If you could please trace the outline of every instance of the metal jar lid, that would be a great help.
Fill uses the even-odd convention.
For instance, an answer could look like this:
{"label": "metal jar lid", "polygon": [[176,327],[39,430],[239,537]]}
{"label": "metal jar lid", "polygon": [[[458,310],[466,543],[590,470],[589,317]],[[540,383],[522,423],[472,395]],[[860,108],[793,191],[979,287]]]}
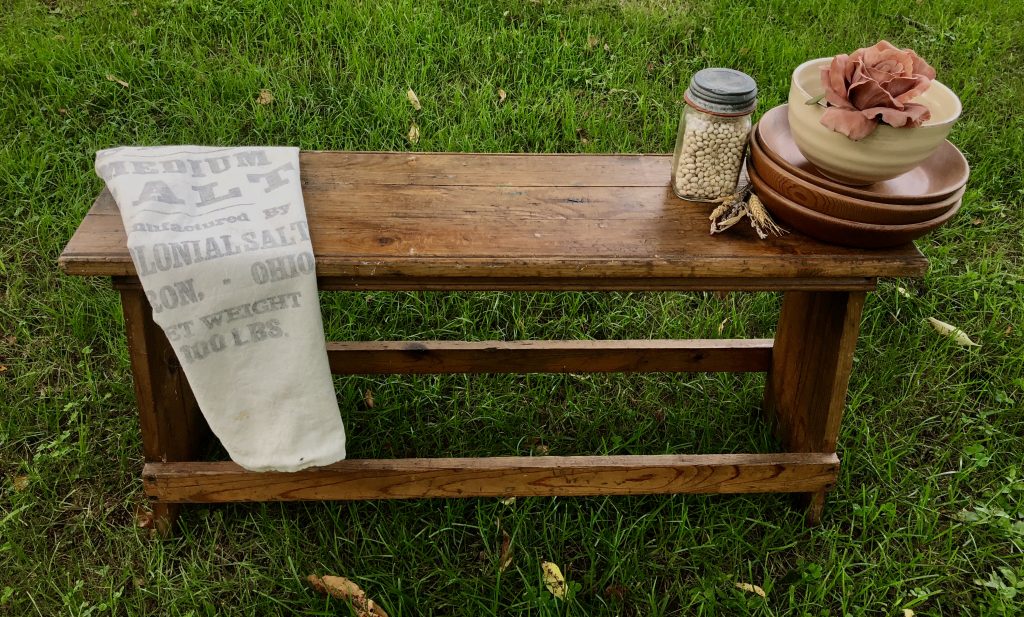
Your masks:
{"label": "metal jar lid", "polygon": [[742,115],[753,112],[756,107],[757,86],[755,80],[745,73],[736,70],[724,68],[710,68],[701,70],[694,74],[684,96],[687,103],[701,110],[723,115]]}

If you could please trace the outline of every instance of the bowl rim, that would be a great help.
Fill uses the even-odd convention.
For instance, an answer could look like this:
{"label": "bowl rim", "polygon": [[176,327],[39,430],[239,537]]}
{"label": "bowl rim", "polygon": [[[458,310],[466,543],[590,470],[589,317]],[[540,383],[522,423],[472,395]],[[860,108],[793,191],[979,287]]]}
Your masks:
{"label": "bowl rim", "polygon": [[[959,97],[947,86],[938,80],[932,79],[929,89],[938,86],[940,90],[951,98],[956,103],[955,113],[945,120],[937,121],[929,120],[922,123],[921,127],[935,127],[953,124],[962,115],[962,103]],[[817,95],[811,95],[800,83],[797,77],[812,68],[832,61],[833,57],[822,57],[805,61],[793,70],[791,77],[791,87],[799,92],[805,101]],[[881,123],[878,129],[902,130]]]}
{"label": "bowl rim", "polygon": [[914,232],[927,228],[931,225],[940,226],[955,216],[962,206],[962,199],[955,203],[945,212],[937,217],[916,223],[906,224],[884,224],[864,223],[842,219],[821,213],[801,205],[782,195],[771,187],[753,168],[752,161],[747,160],[747,172],[752,184],[759,184],[764,186],[755,186],[755,195],[758,190],[763,190],[770,198],[782,201],[789,207],[812,219],[822,223],[828,222],[837,224],[842,227],[863,231],[882,232]]}
{"label": "bowl rim", "polygon": [[[843,202],[854,208],[886,213],[927,211],[944,207],[949,208],[964,197],[966,189],[965,184],[940,199],[926,202],[914,203],[892,203],[870,200],[844,194],[825,186],[819,185],[794,174],[781,165],[768,154],[768,150],[764,147],[755,126],[750,139],[750,146],[751,150],[750,161],[756,166],[753,152],[757,150],[757,158],[780,175],[789,177],[798,184],[810,190],[818,192],[823,196],[833,200]],[[767,183],[762,174],[758,173],[761,180]]]}
{"label": "bowl rim", "polygon": [[[769,114],[778,114],[787,127],[787,131],[792,141],[792,135],[788,128],[788,103],[784,103],[763,113],[753,130],[760,142],[761,148],[767,156],[789,173],[801,178],[810,183],[827,188],[834,192],[870,201],[876,194],[859,187],[842,184],[823,175],[817,176],[796,166],[784,159],[774,150],[768,147],[763,137],[762,124]],[[949,184],[957,187],[951,191],[941,190],[920,194],[887,194],[893,199],[884,203],[912,205],[932,203],[943,198],[965,186],[970,176],[970,165],[963,153],[947,139],[944,144],[940,144],[939,149],[952,150],[962,167],[962,172],[955,183]]]}

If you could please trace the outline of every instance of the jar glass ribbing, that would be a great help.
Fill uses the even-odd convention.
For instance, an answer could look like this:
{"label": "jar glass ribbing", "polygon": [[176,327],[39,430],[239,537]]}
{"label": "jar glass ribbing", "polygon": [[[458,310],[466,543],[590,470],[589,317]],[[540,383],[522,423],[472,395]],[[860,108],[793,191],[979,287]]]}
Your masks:
{"label": "jar glass ribbing", "polygon": [[745,155],[753,111],[756,107],[757,84],[749,75],[732,69],[710,68],[699,71],[693,76],[684,96],[686,104],[681,113],[673,159],[671,184],[677,196],[692,201],[712,201],[735,192]]}

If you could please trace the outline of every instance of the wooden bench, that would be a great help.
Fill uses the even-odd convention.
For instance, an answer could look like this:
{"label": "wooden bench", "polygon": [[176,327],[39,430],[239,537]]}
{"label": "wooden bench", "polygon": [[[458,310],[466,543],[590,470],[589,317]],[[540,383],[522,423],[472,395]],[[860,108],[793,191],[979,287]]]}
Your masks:
{"label": "wooden bench", "polygon": [[336,374],[538,372],[766,371],[764,405],[783,448],[777,453],[628,456],[580,456],[351,460],[295,473],[253,473],[231,463],[196,460],[209,431],[167,339],[153,321],[126,248],[123,225],[108,191],[100,195],[60,257],[60,266],[71,275],[110,276],[121,294],[146,461],[142,476],[161,530],[169,530],[180,504],[245,501],[387,499],[446,497],[702,493],[794,492],[809,496],[809,521],[815,522],[839,469],[836,444],[866,291],[875,289],[877,277],[921,277],[929,263],[913,245],[878,252],[826,245],[797,234],[761,241],[743,224],[720,236],[709,236],[708,206],[679,201],[669,189],[669,156],[432,154],[311,152],[300,155],[304,193],[321,290],[688,291],[733,290],[785,292],[775,339],[703,340],[428,342],[328,342],[331,369]]}

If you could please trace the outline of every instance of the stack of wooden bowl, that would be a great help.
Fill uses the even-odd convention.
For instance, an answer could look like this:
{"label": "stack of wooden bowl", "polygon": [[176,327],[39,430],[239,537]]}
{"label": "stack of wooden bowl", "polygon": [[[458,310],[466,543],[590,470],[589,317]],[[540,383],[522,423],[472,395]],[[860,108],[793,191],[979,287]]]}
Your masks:
{"label": "stack of wooden bowl", "polygon": [[862,186],[850,186],[828,178],[815,168],[801,153],[791,135],[786,106],[782,105],[764,114],[752,133],[747,171],[755,192],[774,217],[794,230],[826,242],[862,248],[879,248],[897,246],[924,235],[949,221],[959,210],[969,172],[968,164],[957,148],[947,141],[919,166],[894,178]]}

